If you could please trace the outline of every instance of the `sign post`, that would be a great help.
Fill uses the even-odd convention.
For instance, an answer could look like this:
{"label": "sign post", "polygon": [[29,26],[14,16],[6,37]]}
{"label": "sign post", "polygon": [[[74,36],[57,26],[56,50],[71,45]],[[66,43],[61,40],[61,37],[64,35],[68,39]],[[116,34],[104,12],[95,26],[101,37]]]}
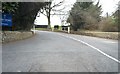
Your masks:
{"label": "sign post", "polygon": [[2,14],[2,24],[0,24],[0,26],[7,26],[12,27],[12,15],[10,14]]}
{"label": "sign post", "polygon": [[68,33],[70,33],[70,23],[68,23]]}
{"label": "sign post", "polygon": [[33,25],[33,31],[35,35],[35,25]]}

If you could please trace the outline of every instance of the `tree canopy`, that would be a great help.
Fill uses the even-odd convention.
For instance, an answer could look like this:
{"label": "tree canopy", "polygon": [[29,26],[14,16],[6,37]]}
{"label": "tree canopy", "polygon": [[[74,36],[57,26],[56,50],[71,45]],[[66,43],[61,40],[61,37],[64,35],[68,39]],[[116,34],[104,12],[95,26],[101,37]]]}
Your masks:
{"label": "tree canopy", "polygon": [[[73,7],[70,12],[70,14],[67,20],[67,22],[71,23],[71,26],[73,30],[77,31],[79,29],[92,29],[97,27],[96,24],[97,23],[99,22],[101,17],[100,16],[102,12],[101,11],[101,4],[100,6],[98,1],[97,4],[94,5],[93,2],[76,2],[73,6]],[[94,28],[93,26],[94,24]]]}
{"label": "tree canopy", "polygon": [[13,15],[12,18],[13,16],[12,20],[13,22],[13,26],[14,30],[30,30],[32,27],[34,23],[34,20],[39,10],[43,8],[47,3],[45,2],[3,2],[2,5],[2,13],[8,13]]}

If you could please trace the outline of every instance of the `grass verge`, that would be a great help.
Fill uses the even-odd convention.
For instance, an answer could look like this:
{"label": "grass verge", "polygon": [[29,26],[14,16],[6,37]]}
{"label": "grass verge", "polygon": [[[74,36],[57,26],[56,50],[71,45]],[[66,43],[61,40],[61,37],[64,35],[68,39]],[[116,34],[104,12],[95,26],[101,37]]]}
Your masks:
{"label": "grass verge", "polygon": [[119,39],[118,35],[119,37],[119,33],[117,32],[104,32],[90,31],[71,31],[72,34],[76,34],[88,36],[99,37],[101,38],[112,39],[118,40]]}
{"label": "grass verge", "polygon": [[[83,35],[88,36],[97,37],[102,38],[111,39],[118,40],[119,38],[119,32],[105,32],[95,31],[91,31],[84,30],[80,31],[71,31],[71,34]],[[49,30],[45,28],[36,28],[36,30],[48,31],[52,31],[49,29]],[[58,30],[54,30],[54,32],[58,32],[67,33],[67,31]]]}

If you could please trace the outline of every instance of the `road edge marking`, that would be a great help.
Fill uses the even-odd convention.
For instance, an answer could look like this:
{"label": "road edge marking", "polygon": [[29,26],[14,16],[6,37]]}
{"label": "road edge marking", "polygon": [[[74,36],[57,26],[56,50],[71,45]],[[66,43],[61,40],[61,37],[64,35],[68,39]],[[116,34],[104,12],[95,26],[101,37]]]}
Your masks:
{"label": "road edge marking", "polygon": [[120,63],[120,61],[117,59],[109,55],[97,48],[91,45],[90,44],[83,41],[75,38],[73,37],[67,36],[60,34],[58,34],[64,37],[72,39],[82,43],[96,50],[105,56],[113,60],[118,63]]}

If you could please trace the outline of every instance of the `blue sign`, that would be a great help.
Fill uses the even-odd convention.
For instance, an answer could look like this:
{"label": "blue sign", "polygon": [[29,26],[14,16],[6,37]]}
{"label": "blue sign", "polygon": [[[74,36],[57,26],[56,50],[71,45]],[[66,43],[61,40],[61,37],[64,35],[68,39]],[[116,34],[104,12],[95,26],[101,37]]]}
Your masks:
{"label": "blue sign", "polygon": [[0,26],[10,26],[11,28],[12,24],[12,15],[10,14],[2,14],[2,24],[0,24]]}

